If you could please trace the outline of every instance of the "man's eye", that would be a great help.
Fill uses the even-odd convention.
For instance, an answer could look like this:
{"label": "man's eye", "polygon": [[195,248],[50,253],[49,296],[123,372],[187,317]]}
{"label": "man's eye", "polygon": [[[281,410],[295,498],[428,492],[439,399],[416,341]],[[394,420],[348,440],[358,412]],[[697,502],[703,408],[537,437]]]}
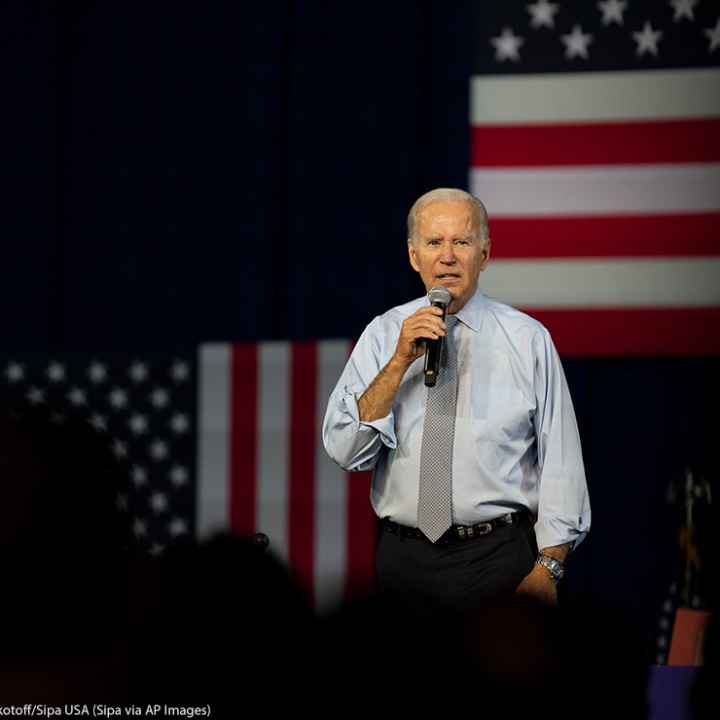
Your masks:
{"label": "man's eye", "polygon": [[464,245],[469,245],[470,243],[470,241],[466,239],[461,239],[454,241],[457,243],[455,244]]}
{"label": "man's eye", "polygon": [[428,241],[428,245],[432,246],[436,246],[440,244],[440,241],[437,239],[432,239]]}

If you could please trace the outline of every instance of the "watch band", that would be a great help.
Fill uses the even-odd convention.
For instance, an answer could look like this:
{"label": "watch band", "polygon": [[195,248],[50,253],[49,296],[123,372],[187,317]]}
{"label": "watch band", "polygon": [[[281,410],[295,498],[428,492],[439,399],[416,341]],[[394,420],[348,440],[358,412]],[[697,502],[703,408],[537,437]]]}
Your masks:
{"label": "watch band", "polygon": [[557,559],[550,556],[540,553],[536,560],[536,564],[540,565],[547,570],[555,582],[559,582],[564,576],[564,563]]}

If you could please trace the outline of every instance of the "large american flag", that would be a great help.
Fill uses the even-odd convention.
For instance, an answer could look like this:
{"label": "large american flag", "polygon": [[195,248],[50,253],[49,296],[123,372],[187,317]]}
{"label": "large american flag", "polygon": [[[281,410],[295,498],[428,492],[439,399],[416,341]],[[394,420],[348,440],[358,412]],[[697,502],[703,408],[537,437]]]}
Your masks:
{"label": "large american flag", "polygon": [[106,433],[117,457],[127,466],[130,490],[118,499],[119,508],[130,510],[134,540],[140,549],[159,556],[173,543],[228,530],[245,535],[261,532],[269,537],[269,551],[285,563],[319,612],[329,611],[342,602],[371,589],[375,523],[369,500],[369,474],[347,474],[329,459],[322,448],[320,429],[327,401],[352,348],[348,340],[303,343],[280,342],[204,345],[189,353],[68,353],[48,354],[17,353],[0,357],[3,401],[46,407],[62,422],[65,415],[80,416],[99,431]]}
{"label": "large american flag", "polygon": [[548,325],[562,354],[699,354],[720,352],[720,85],[720,7],[709,0],[538,2],[483,3],[479,5],[475,71],[471,83],[472,156],[469,186],[488,205],[493,261],[481,279],[487,293],[526,310]]}

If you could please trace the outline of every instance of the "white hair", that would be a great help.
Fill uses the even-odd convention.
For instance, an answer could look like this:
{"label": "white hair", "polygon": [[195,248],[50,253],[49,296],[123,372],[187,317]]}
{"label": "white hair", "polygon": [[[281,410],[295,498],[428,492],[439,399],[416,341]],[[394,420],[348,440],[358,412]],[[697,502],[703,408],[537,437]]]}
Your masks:
{"label": "white hair", "polygon": [[435,202],[462,202],[467,203],[473,208],[474,224],[480,240],[486,245],[489,239],[489,230],[487,210],[481,201],[471,194],[463,190],[452,188],[436,188],[424,194],[416,200],[410,209],[407,219],[408,241],[415,244],[415,235],[417,216],[423,209]]}

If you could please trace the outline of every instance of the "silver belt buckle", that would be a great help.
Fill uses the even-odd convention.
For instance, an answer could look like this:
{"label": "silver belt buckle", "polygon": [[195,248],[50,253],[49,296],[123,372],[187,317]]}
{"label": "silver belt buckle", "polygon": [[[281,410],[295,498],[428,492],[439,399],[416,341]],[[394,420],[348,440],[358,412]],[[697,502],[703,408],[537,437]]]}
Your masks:
{"label": "silver belt buckle", "polygon": [[486,535],[493,531],[492,523],[486,522],[485,523],[481,523],[475,526],[475,531],[480,535]]}

